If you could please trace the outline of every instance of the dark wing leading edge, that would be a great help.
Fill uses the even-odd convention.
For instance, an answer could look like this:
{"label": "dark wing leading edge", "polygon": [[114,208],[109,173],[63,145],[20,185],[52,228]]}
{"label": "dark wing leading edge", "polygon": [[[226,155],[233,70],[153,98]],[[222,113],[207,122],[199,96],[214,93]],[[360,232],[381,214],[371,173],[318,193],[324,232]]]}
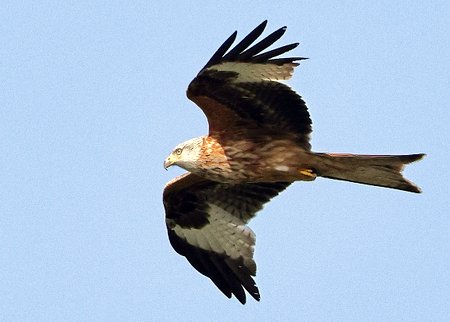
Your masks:
{"label": "dark wing leading edge", "polygon": [[290,44],[264,52],[263,51],[281,38],[285,31],[286,26],[277,30],[250,47],[264,31],[267,21],[264,21],[233,48],[229,50],[236,38],[237,32],[233,33],[220,47],[190,84],[187,91],[187,96],[199,106],[207,116],[209,127],[210,135],[227,129],[239,127],[248,128],[256,128],[262,131],[266,130],[271,132],[288,133],[294,135],[298,144],[310,150],[309,137],[311,130],[311,120],[305,103],[300,96],[288,86],[279,81],[290,79],[298,60],[306,59],[301,57],[279,58],[278,56],[297,47],[298,43]]}
{"label": "dark wing leading edge", "polygon": [[256,300],[260,299],[259,291],[252,277],[256,275],[256,265],[253,259],[255,236],[252,230],[245,225],[265,203],[285,189],[291,183],[261,183],[239,184],[224,184],[207,180],[190,173],[186,173],[169,182],[164,189],[163,200],[166,213],[166,223],[170,242],[176,252],[186,257],[193,267],[212,280],[215,285],[230,299],[233,294],[243,305],[246,300],[244,289]]}

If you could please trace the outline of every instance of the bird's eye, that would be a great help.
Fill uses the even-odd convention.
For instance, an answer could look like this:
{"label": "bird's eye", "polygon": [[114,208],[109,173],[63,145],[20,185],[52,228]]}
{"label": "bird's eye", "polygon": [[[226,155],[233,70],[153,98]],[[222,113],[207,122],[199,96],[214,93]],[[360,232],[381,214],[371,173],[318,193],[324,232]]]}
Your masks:
{"label": "bird's eye", "polygon": [[182,151],[182,149],[181,148],[177,148],[176,150],[175,148],[175,154],[177,155],[181,155]]}

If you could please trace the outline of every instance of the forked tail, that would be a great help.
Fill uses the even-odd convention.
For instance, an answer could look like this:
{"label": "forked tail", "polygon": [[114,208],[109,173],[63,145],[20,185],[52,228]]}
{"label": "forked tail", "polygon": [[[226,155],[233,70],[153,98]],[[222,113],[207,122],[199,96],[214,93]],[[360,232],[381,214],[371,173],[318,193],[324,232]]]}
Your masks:
{"label": "forked tail", "polygon": [[343,154],[337,154],[315,153],[317,164],[315,170],[318,176],[334,179],[354,182],[408,191],[418,193],[422,191],[413,183],[404,178],[401,173],[405,165],[421,159],[426,155],[424,154],[398,155],[365,155]]}

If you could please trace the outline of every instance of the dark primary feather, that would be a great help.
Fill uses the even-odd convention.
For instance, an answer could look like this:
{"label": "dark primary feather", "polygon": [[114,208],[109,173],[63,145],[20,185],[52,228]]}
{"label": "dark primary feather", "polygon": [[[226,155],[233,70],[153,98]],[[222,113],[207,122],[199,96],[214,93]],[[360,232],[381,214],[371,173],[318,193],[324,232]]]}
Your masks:
{"label": "dark primary feather", "polygon": [[[267,48],[280,38],[285,32],[287,27],[283,27],[273,32],[268,36],[254,45],[250,48],[240,53],[240,55],[236,55],[234,59],[235,60],[239,57],[240,62],[241,61],[251,61],[253,57]],[[228,54],[224,57],[224,59],[228,59]],[[236,49],[237,45],[235,48]]]}
{"label": "dark primary feather", "polygon": [[292,60],[304,60],[308,58],[297,57],[295,58],[285,58],[269,59],[275,57],[281,55],[295,48],[300,44],[298,43],[294,43],[292,44],[286,45],[266,52],[256,55],[252,57],[252,61],[255,63],[263,63],[267,61],[270,59],[271,63],[281,65],[287,63],[292,62]]}
{"label": "dark primary feather", "polygon": [[[291,64],[296,65],[295,61],[305,59],[300,57],[279,58],[280,55],[297,47],[298,43],[289,44],[265,52],[261,52],[280,39],[286,31],[286,27],[280,28],[249,48],[248,47],[262,34],[267,22],[264,21],[232,49],[226,53],[236,38],[236,33],[232,34],[216,52],[188,87],[187,95],[192,100],[203,110],[208,119],[211,134],[225,130],[230,131],[237,127],[246,128],[257,128],[261,131],[279,132],[295,136],[298,144],[306,149],[310,149],[309,136],[312,130],[310,117],[305,103],[300,96],[288,86],[277,81],[264,80],[258,81],[235,81],[239,75],[236,71],[217,70],[213,67],[225,62],[238,62],[254,64],[278,65]],[[205,96],[208,100],[219,104],[205,103]],[[245,68],[251,68],[250,64]]]}
{"label": "dark primary feather", "polygon": [[298,57],[286,58],[282,60],[269,60],[272,58],[280,55],[298,46],[298,43],[283,46],[278,49],[261,54],[260,53],[281,38],[287,29],[285,26],[273,32],[253,46],[248,48],[263,32],[267,24],[267,20],[265,20],[244,38],[232,49],[227,53],[226,53],[236,39],[237,31],[234,32],[219,48],[213,55],[202,69],[202,71],[212,66],[225,62],[239,61],[240,62],[256,62],[260,63],[269,62],[279,64],[307,59],[303,57]]}
{"label": "dark primary feather", "polygon": [[[261,35],[264,30],[267,23],[267,19],[257,27],[245,37],[231,50],[225,55],[223,57],[221,61],[235,61],[241,59],[241,58],[240,54],[249,46]],[[270,43],[265,47],[267,47],[272,43]]]}
{"label": "dark primary feather", "polygon": [[219,48],[213,55],[210,59],[206,64],[203,69],[207,69],[206,68],[215,64],[222,59],[223,56],[230,47],[235,40],[237,35],[237,31],[235,31]]}
{"label": "dark primary feather", "polygon": [[260,297],[259,292],[255,282],[252,277],[256,273],[253,267],[247,267],[244,262],[244,258],[230,258],[224,253],[217,253],[210,249],[204,249],[190,243],[181,236],[176,235],[174,227],[179,226],[186,230],[199,229],[209,224],[209,203],[220,207],[245,223],[253,217],[262,207],[268,201],[286,188],[290,183],[281,182],[275,183],[226,184],[210,181],[189,173],[179,177],[167,185],[163,194],[163,200],[166,212],[166,220],[170,243],[177,253],[186,257],[192,266],[205,276],[209,277],[218,288],[229,298],[233,295],[244,305],[246,298],[244,288],[257,301]]}

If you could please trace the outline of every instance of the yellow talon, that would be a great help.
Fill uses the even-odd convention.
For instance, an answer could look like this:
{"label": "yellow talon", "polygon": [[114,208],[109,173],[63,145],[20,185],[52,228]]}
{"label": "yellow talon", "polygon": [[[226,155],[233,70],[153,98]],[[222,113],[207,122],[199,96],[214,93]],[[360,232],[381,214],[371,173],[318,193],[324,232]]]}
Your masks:
{"label": "yellow talon", "polygon": [[299,169],[298,172],[303,175],[307,177],[314,178],[316,178],[316,175],[312,169]]}

